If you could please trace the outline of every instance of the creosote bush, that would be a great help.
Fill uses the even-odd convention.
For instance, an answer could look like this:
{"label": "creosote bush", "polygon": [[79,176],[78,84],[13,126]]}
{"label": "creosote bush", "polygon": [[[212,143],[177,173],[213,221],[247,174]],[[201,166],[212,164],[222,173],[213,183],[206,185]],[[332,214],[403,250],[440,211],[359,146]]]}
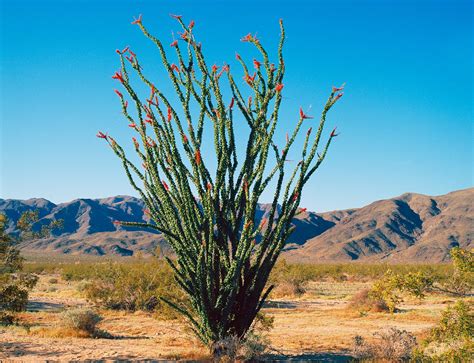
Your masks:
{"label": "creosote bush", "polygon": [[159,318],[177,318],[177,312],[159,298],[162,297],[185,303],[186,298],[175,282],[171,268],[163,262],[156,261],[143,264],[128,264],[108,263],[96,268],[95,274],[91,278],[85,285],[81,287],[86,297],[98,306],[110,309],[134,311],[138,310],[155,312]]}
{"label": "creosote bush", "polygon": [[398,304],[403,301],[403,295],[405,294],[421,299],[425,298],[426,294],[436,292],[446,293],[455,296],[466,296],[472,292],[474,287],[474,252],[456,247],[450,251],[453,263],[450,274],[442,276],[434,274],[429,270],[410,271],[406,273],[396,273],[393,269],[388,269],[382,277],[374,283],[367,296],[374,301],[383,301],[392,314],[396,309]]}
{"label": "creosote bush", "polygon": [[85,333],[90,336],[94,336],[97,332],[97,324],[103,319],[100,315],[93,311],[88,309],[82,308],[76,308],[78,309],[67,310],[62,313],[61,320],[61,326],[67,329],[77,330]]}
{"label": "creosote bush", "polygon": [[421,346],[417,349],[416,356],[418,361],[455,362],[469,362],[474,360],[474,311],[472,302],[459,300],[455,305],[449,307],[443,312],[439,322],[429,333],[427,338],[423,340]]}
{"label": "creosote bush", "polygon": [[[324,145],[320,145],[328,112],[342,96],[342,87],[333,87],[323,108],[319,123],[314,123],[301,107],[295,114],[295,120],[284,141],[278,130],[279,112],[283,97],[285,65],[283,54],[285,31],[280,20],[281,35],[274,63],[270,58],[261,41],[250,33],[241,40],[253,46],[258,55],[249,66],[240,54],[236,56],[244,83],[233,77],[236,73],[229,64],[211,65],[206,62],[203,45],[196,38],[194,20],[185,25],[181,16],[174,16],[182,30],[178,40],[173,40],[168,46],[149,32],[140,17],[133,22],[157,48],[164,69],[173,87],[174,97],[163,94],[164,80],[151,81],[135,52],[128,47],[118,51],[121,67],[113,76],[124,89],[115,91],[120,100],[122,111],[134,135],[132,141],[140,166],[133,162],[128,151],[109,135],[100,131],[96,136],[105,140],[121,161],[129,181],[144,201],[151,223],[116,222],[122,225],[155,229],[163,233],[176,255],[176,260],[167,259],[174,271],[176,281],[188,297],[189,306],[162,298],[188,319],[196,336],[209,347],[230,337],[244,338],[273,287],[267,285],[269,275],[294,227],[291,222],[294,216],[305,211],[299,207],[304,186],[322,163],[336,134],[335,128],[327,137]],[[271,187],[273,196],[268,212],[262,221],[257,221],[256,212],[263,193]],[[136,81],[147,87],[147,96],[142,96]],[[247,126],[247,132],[243,132],[241,124]],[[293,147],[297,144],[301,145],[299,152]]]}
{"label": "creosote bush", "polygon": [[372,291],[369,289],[363,289],[352,297],[349,303],[349,308],[355,310],[362,312],[389,312],[389,307],[383,299],[375,297],[369,293]]}
{"label": "creosote bush", "polygon": [[402,361],[408,361],[413,356],[417,343],[415,336],[407,331],[394,328],[374,333],[375,340],[373,342],[369,342],[361,336],[354,337],[353,344],[353,353],[356,358],[364,360],[371,360],[395,362]]}

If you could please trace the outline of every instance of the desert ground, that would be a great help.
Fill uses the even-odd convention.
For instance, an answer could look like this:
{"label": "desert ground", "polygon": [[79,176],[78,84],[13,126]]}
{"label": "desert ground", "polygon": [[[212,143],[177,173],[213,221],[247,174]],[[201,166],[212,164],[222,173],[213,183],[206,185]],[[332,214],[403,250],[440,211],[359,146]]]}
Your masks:
{"label": "desert ground", "polygon": [[[30,296],[28,311],[19,314],[19,322],[14,326],[0,327],[0,360],[5,361],[27,361],[31,362],[56,361],[101,360],[105,361],[128,360],[205,360],[209,354],[190,334],[184,322],[157,319],[152,313],[138,312],[133,313],[118,311],[98,310],[104,319],[99,324],[99,328],[108,334],[108,338],[83,338],[58,332],[57,327],[63,310],[81,306],[92,306],[79,292],[78,286],[81,282],[64,280],[59,274],[43,274]],[[360,335],[370,340],[375,332],[391,327],[407,330],[420,337],[431,327],[435,325],[443,309],[455,300],[446,296],[432,295],[421,301],[407,299],[400,306],[400,311],[394,314],[373,312],[363,313],[348,309],[348,301],[355,293],[368,286],[370,282],[332,281],[312,281],[307,286],[305,294],[298,298],[272,298],[263,310],[266,315],[274,318],[273,329],[265,333],[270,343],[271,352],[275,359],[296,359],[324,361],[350,361],[353,336]]]}

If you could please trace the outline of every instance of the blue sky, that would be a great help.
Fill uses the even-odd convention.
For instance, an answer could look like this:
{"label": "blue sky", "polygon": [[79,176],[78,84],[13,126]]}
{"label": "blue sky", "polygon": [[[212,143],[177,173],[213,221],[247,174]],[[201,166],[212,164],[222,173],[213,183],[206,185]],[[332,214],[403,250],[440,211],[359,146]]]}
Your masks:
{"label": "blue sky", "polygon": [[321,211],[362,206],[372,201],[411,192],[435,195],[473,186],[473,93],[473,29],[471,1],[375,1],[181,1],[177,0],[43,1],[1,0],[0,193],[0,198],[18,198],[43,197],[58,203],[80,197],[102,197],[119,194],[133,194],[119,162],[108,148],[94,136],[98,130],[108,131],[121,141],[128,142],[131,133],[120,113],[119,103],[113,89],[117,86],[111,76],[119,66],[115,49],[130,45],[139,55],[146,70],[153,74],[160,64],[154,47],[130,21],[142,12],[145,25],[156,35],[168,42],[178,27],[167,14],[176,13],[196,22],[195,33],[202,42],[209,63],[226,61],[237,68],[234,59],[235,50],[251,61],[253,54],[239,39],[249,32],[256,33],[273,55],[278,35],[278,18],[284,18],[287,34],[285,53],[287,69],[281,118],[283,127],[294,124],[300,105],[317,117],[332,85],[347,84],[345,95],[330,114],[327,127],[338,126],[341,134],[335,141],[328,157],[316,176],[309,182],[303,195],[302,204],[312,210]]}

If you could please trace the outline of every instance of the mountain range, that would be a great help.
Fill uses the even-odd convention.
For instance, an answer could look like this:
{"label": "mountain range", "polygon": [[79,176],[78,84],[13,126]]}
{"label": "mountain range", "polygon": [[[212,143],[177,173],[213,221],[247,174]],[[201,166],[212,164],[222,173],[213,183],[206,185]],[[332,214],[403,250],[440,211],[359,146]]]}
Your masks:
{"label": "mountain range", "polygon": [[[323,213],[304,212],[294,218],[295,231],[288,240],[283,256],[290,261],[318,263],[335,261],[442,262],[449,259],[449,250],[453,247],[473,248],[474,230],[474,187],[440,196],[430,196],[412,193],[406,193],[398,197],[374,202],[364,207]],[[16,223],[22,213],[28,210],[38,210],[40,219],[37,223],[41,225],[55,219],[64,219],[64,228],[48,238],[20,243],[20,248],[24,251],[44,254],[55,253],[78,255],[111,255],[130,256],[140,251],[144,254],[151,254],[158,246],[166,251],[167,245],[163,236],[155,232],[114,225],[114,220],[142,222],[147,220],[142,200],[128,196],[116,196],[102,199],[77,199],[67,203],[55,204],[45,199],[35,198],[26,200],[0,199],[0,213],[4,213],[9,219],[8,233],[17,234]],[[257,221],[265,218],[271,205],[261,204],[256,216]]]}

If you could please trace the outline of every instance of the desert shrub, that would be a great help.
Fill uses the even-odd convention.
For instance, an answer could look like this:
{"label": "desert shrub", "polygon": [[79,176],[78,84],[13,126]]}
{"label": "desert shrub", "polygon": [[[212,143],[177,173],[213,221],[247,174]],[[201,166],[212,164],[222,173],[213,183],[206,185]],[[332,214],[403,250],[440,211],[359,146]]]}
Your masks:
{"label": "desert shrub", "polygon": [[440,291],[449,293],[460,296],[465,296],[471,293],[474,289],[474,250],[467,250],[456,247],[451,249],[450,253],[453,264],[454,271],[447,279],[441,280],[435,288]]}
{"label": "desert shrub", "polygon": [[275,285],[272,296],[302,296],[306,291],[306,286],[309,281],[315,278],[311,265],[297,264],[287,264],[285,260],[282,260],[275,268],[270,278],[271,283]]}
{"label": "desert shrub", "polygon": [[168,299],[172,298],[178,301],[184,301],[184,294],[178,289],[169,266],[161,262],[151,262],[149,263],[128,265],[124,264],[112,263],[100,266],[89,282],[83,287],[86,297],[99,306],[111,309],[134,311],[139,310],[157,312],[160,317],[168,318],[172,318],[176,317],[176,313],[166,304],[159,298],[163,297]]}
{"label": "desert shrub", "polygon": [[385,301],[370,294],[370,289],[363,289],[354,295],[351,299],[348,308],[362,312],[388,312],[389,308]]}
{"label": "desert shrub", "polygon": [[442,315],[441,319],[438,325],[432,330],[430,339],[436,341],[441,341],[445,342],[470,339],[474,338],[474,313],[472,304],[463,301],[459,301],[452,307],[448,307],[446,311]]}
{"label": "desert shrub", "polygon": [[375,341],[371,342],[366,341],[363,337],[359,336],[354,337],[353,342],[353,353],[356,358],[368,360],[368,359],[387,360],[392,362],[409,360],[413,356],[415,348],[417,344],[415,336],[407,331],[394,328],[391,328],[387,330],[374,333]]}
{"label": "desert shrub", "polygon": [[440,264],[392,264],[390,265],[382,263],[330,263],[318,264],[296,263],[289,263],[281,258],[276,265],[270,277],[271,283],[277,283],[281,280],[287,279],[285,275],[296,275],[302,277],[307,281],[319,281],[323,280],[334,281],[346,281],[346,280],[363,282],[370,281],[382,278],[388,269],[399,275],[403,275],[420,272],[425,275],[430,276],[437,281],[447,280],[453,274],[454,266],[448,263]]}
{"label": "desert shrub", "polygon": [[21,272],[23,265],[23,259],[20,255],[19,251],[15,246],[15,240],[5,232],[7,224],[7,218],[2,214],[0,214],[0,323],[5,324],[11,324],[15,321],[14,313],[25,310],[28,302],[28,293],[35,285],[37,281],[37,276]]}
{"label": "desert shrub", "polygon": [[434,285],[435,279],[427,272],[423,271],[409,272],[405,274],[396,273],[392,270],[388,269],[382,278],[376,281],[375,282],[369,292],[369,297],[375,301],[383,301],[392,314],[396,309],[398,304],[403,301],[403,294],[407,294],[415,297],[421,299],[425,297],[426,293],[432,290]]}
{"label": "desert shrub", "polygon": [[234,362],[238,360],[249,361],[256,360],[266,354],[268,350],[269,344],[266,338],[265,338],[260,335],[253,332],[249,332],[244,339],[242,339],[234,335],[222,339],[212,344],[211,349],[213,354],[214,360],[221,362]]}
{"label": "desert shrub", "polygon": [[97,331],[97,325],[102,319],[102,317],[93,311],[88,309],[80,308],[68,310],[62,313],[61,326],[67,329],[79,330],[86,333],[90,336],[93,336]]}
{"label": "desert shrub", "polygon": [[249,332],[246,337],[244,341],[240,344],[239,355],[244,361],[256,360],[264,355],[268,352],[269,342],[265,336],[257,334],[253,332]]}
{"label": "desert shrub", "polygon": [[428,336],[423,342],[417,353],[417,359],[421,361],[428,361],[426,360],[445,362],[461,362],[474,361],[474,313],[472,303],[466,302],[460,300],[454,305],[446,309],[443,313],[439,322],[430,332]]}

